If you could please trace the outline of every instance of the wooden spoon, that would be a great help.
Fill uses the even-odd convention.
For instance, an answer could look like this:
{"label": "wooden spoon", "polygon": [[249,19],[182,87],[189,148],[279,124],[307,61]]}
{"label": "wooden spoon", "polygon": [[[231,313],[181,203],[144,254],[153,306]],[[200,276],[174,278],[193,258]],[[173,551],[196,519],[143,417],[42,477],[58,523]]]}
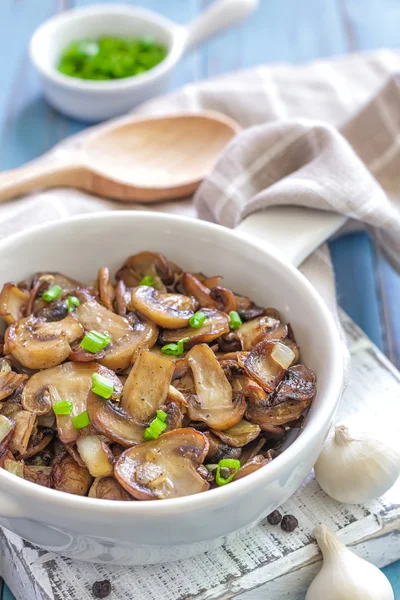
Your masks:
{"label": "wooden spoon", "polygon": [[148,203],[165,199],[182,198],[193,193],[213,166],[216,160],[230,140],[240,131],[240,126],[232,119],[216,112],[203,112],[196,114],[183,114],[164,117],[144,118],[134,118],[104,127],[85,138],[78,149],[56,148],[42,157],[20,168],[0,174],[0,200],[5,200],[36,189],[60,186],[75,187],[99,195],[125,201],[138,201]]}

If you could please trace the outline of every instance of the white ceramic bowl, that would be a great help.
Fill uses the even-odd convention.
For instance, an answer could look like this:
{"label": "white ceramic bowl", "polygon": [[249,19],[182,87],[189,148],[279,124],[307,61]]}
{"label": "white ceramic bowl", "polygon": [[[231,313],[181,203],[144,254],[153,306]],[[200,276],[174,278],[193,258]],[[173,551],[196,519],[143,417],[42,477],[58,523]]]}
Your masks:
{"label": "white ceramic bowl", "polygon": [[[48,20],[35,31],[30,46],[30,54],[33,64],[41,76],[45,96],[52,106],[71,117],[90,122],[99,121],[123,114],[140,103],[162,93],[167,89],[171,72],[184,53],[213,35],[241,21],[257,7],[259,0],[218,0],[193,23],[185,28],[154,12],[130,5],[103,4],[66,11]],[[57,71],[56,67],[62,52],[70,42],[90,38],[105,36],[150,38],[166,45],[168,49],[168,54],[164,61],[146,73],[133,77],[109,81],[88,81],[67,76]]]}
{"label": "white ceramic bowl", "polygon": [[20,280],[36,271],[57,270],[82,280],[91,280],[100,266],[108,265],[113,273],[127,256],[144,249],[160,251],[173,261],[189,270],[223,275],[226,286],[249,296],[261,305],[276,307],[292,325],[302,353],[302,361],[317,373],[318,391],[302,433],[287,449],[270,464],[247,477],[223,487],[194,496],[162,501],[113,502],[69,495],[28,482],[0,469],[0,524],[31,542],[50,550],[81,560],[122,564],[146,564],[188,557],[216,547],[242,533],[281,504],[294,493],[315,463],[327,434],[341,391],[343,375],[343,360],[339,336],[334,322],[323,301],[307,280],[293,267],[267,249],[262,249],[233,231],[210,223],[159,213],[121,211],[80,216],[61,222],[47,224],[9,238],[0,243],[0,284],[12,280]]}

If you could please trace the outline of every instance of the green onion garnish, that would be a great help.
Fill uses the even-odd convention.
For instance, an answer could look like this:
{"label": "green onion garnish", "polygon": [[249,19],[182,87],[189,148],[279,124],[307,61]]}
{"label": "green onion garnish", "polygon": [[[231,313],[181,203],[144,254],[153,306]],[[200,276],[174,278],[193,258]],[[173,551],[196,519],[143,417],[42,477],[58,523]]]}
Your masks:
{"label": "green onion garnish", "polygon": [[194,328],[196,329],[201,327],[207,318],[207,317],[204,312],[200,311],[198,311],[190,318],[189,323],[190,327]]}
{"label": "green onion garnish", "polygon": [[114,382],[110,379],[98,373],[94,373],[92,376],[92,391],[98,395],[106,399],[110,398],[112,396],[114,389]]}
{"label": "green onion garnish", "polygon": [[111,339],[106,335],[97,332],[93,330],[86,334],[82,341],[81,340],[80,346],[86,350],[92,353],[96,353],[103,349],[110,343]]}
{"label": "green onion garnish", "polygon": [[[217,485],[221,486],[230,483],[233,479],[236,474],[239,470],[241,466],[240,460],[235,459],[223,459],[219,461],[218,466],[216,472],[216,481]],[[223,468],[229,469],[230,474],[227,478],[221,477],[221,469]]]}
{"label": "green onion garnish", "polygon": [[75,296],[69,296],[67,299],[67,303],[68,313],[72,312],[77,309],[76,308],[80,306],[80,302],[78,298]]}
{"label": "green onion garnish", "polygon": [[229,312],[230,322],[230,329],[234,330],[239,328],[242,324],[242,321],[240,316],[239,316],[238,312],[234,311]]}
{"label": "green onion garnish", "polygon": [[54,285],[47,290],[42,294],[42,299],[46,301],[46,302],[50,302],[56,299],[60,296],[62,292],[62,288],[58,285]]}
{"label": "green onion garnish", "polygon": [[150,287],[154,285],[155,281],[155,280],[152,276],[148,275],[146,275],[139,283],[139,285],[149,286]]}
{"label": "green onion garnish", "polygon": [[180,340],[176,343],[170,343],[165,345],[161,348],[161,352],[165,354],[170,355],[179,356],[183,354],[184,350],[184,343],[190,339],[190,338],[187,337]]}
{"label": "green onion garnish", "polygon": [[60,401],[56,403],[55,403],[53,407],[54,413],[57,415],[67,415],[71,414],[73,405],[72,402],[68,401]]}
{"label": "green onion garnish", "polygon": [[72,418],[72,423],[77,430],[83,429],[83,428],[88,426],[91,422],[87,411],[84,412],[79,414]]}
{"label": "green onion garnish", "polygon": [[168,415],[163,411],[158,409],[156,418],[150,423],[149,427],[146,428],[144,434],[144,439],[147,441],[157,439],[166,428],[166,424],[165,421]]}

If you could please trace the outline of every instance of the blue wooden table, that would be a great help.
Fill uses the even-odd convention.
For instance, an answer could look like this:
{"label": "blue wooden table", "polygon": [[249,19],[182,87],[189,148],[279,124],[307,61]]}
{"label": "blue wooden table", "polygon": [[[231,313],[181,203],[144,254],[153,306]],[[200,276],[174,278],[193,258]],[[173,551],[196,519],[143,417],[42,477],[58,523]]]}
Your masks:
{"label": "blue wooden table", "polygon": [[[280,61],[303,62],[317,58],[354,51],[397,46],[399,41],[400,19],[400,2],[396,0],[261,0],[261,8],[245,25],[211,42],[202,50],[184,59],[174,77],[173,88],[192,81],[260,63]],[[65,118],[50,109],[41,96],[39,83],[27,59],[27,46],[34,29],[47,18],[56,13],[73,7],[97,3],[101,0],[0,0],[0,50],[1,64],[0,103],[0,170],[13,168],[41,154],[63,138],[84,128],[83,124]],[[398,315],[398,301],[400,297],[400,278],[374,248],[366,234],[352,234],[333,241],[330,245],[336,272],[339,303],[380,348],[400,367],[400,319]],[[211,0],[124,0],[157,10],[180,23],[188,22],[209,4]],[[400,599],[400,563],[384,569],[396,590],[396,598]],[[12,600],[10,592],[5,587],[2,600]]]}

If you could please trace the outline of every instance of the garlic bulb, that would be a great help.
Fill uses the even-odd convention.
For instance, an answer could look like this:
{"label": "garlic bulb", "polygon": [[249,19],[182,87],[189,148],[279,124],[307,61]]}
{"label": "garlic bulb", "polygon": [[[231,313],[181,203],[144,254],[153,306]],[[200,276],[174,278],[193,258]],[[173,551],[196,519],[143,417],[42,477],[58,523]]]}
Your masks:
{"label": "garlic bulb", "polygon": [[314,467],[316,479],[323,490],[334,499],[344,503],[363,503],[377,498],[390,489],[400,475],[400,452],[383,441],[378,440],[376,434],[365,432],[353,433],[346,425],[338,425],[330,432],[323,449]]}
{"label": "garlic bulb", "polygon": [[394,593],[391,585],[385,575],[375,566],[359,557],[348,549],[327,526],[322,525],[313,532],[323,555],[323,566],[309,588],[305,600],[394,600]]}

